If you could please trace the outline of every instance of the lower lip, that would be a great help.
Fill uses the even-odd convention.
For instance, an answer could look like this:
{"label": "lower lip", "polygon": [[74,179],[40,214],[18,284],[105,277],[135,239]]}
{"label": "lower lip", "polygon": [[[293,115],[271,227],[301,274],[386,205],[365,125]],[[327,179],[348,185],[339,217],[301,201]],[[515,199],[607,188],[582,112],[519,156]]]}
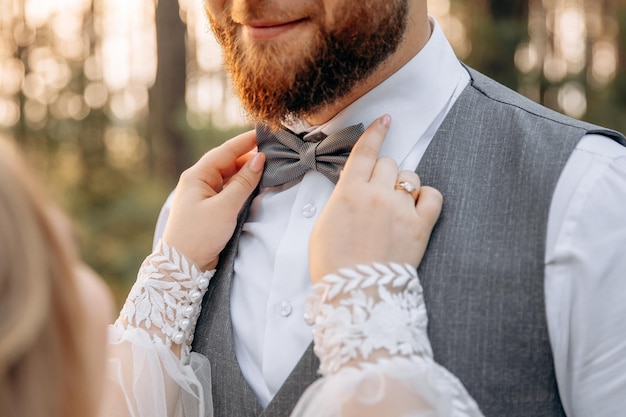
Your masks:
{"label": "lower lip", "polygon": [[255,40],[261,41],[268,40],[272,40],[279,37],[284,34],[294,29],[304,23],[304,20],[299,20],[297,21],[291,22],[284,24],[272,26],[261,27],[243,26],[244,35],[249,38]]}

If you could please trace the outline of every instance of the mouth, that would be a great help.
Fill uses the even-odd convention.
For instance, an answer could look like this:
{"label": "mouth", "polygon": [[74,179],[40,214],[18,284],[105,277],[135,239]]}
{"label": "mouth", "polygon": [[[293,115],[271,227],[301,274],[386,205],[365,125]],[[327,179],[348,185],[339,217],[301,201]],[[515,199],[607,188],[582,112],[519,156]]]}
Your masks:
{"label": "mouth", "polygon": [[257,41],[263,41],[275,39],[284,34],[293,30],[307,22],[307,17],[286,22],[263,21],[242,23],[243,32],[244,36]]}

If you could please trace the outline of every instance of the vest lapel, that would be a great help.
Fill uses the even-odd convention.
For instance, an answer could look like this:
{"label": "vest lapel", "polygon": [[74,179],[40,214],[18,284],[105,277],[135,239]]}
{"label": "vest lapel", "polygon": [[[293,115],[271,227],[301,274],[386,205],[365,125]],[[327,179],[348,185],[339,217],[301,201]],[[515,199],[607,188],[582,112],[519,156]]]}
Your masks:
{"label": "vest lapel", "polygon": [[211,364],[213,401],[214,416],[229,416],[248,417],[257,416],[262,412],[262,408],[241,372],[235,352],[230,311],[230,294],[235,260],[239,240],[252,200],[257,195],[256,190],[243,207],[239,215],[237,225],[232,238],[220,255],[219,267],[204,298],[200,317],[197,323],[192,349],[208,357]]}
{"label": "vest lapel", "polygon": [[246,203],[239,216],[237,226],[231,239],[220,256],[220,265],[203,300],[202,312],[197,324],[193,346],[193,350],[203,354],[209,358],[212,369],[214,416],[227,416],[250,417],[254,416],[273,417],[285,416],[293,409],[302,393],[318,376],[319,362],[313,351],[313,344],[311,343],[285,382],[264,411],[242,374],[235,352],[230,311],[230,294],[235,260],[239,240],[252,200],[257,195],[256,191]]}
{"label": "vest lapel", "polygon": [[275,396],[261,415],[263,417],[284,417],[294,408],[298,400],[306,388],[316,380],[320,376],[316,373],[319,367],[319,361],[313,350],[313,343],[311,343],[303,355],[294,369]]}

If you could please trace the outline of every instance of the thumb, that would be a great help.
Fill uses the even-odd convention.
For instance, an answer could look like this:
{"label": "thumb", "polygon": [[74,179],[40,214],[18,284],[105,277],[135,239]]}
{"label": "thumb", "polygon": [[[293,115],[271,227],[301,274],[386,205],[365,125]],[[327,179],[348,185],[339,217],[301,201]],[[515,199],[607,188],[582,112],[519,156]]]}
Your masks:
{"label": "thumb", "polygon": [[230,179],[228,183],[219,195],[222,197],[232,210],[239,210],[257,186],[261,178],[265,161],[265,154],[261,153],[257,153],[234,175]]}

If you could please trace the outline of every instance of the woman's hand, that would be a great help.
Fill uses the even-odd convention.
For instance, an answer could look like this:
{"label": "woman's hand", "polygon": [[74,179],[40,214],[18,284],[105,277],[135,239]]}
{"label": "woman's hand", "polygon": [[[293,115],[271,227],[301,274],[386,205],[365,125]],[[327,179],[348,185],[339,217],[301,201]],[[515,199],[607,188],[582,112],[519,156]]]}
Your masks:
{"label": "woman's hand", "polygon": [[203,270],[214,269],[218,262],[218,255],[224,248],[234,232],[239,211],[260,180],[265,160],[264,154],[256,152],[256,136],[254,131],[249,131],[230,140],[205,154],[198,162],[183,173],[176,188],[170,214],[163,237],[164,241],[176,249]]}
{"label": "woman's hand", "polygon": [[[398,172],[398,167],[392,159],[377,157],[391,120],[389,116],[384,116],[371,124],[355,145],[340,176],[338,183],[312,232],[309,251],[310,271],[313,283],[319,282],[324,276],[341,268],[364,264],[393,262],[410,264],[417,267],[421,261],[433,228],[440,214],[443,198],[440,192],[430,187],[421,187],[418,175],[411,171]],[[412,184],[416,188],[414,193],[395,187],[401,182]]]}

